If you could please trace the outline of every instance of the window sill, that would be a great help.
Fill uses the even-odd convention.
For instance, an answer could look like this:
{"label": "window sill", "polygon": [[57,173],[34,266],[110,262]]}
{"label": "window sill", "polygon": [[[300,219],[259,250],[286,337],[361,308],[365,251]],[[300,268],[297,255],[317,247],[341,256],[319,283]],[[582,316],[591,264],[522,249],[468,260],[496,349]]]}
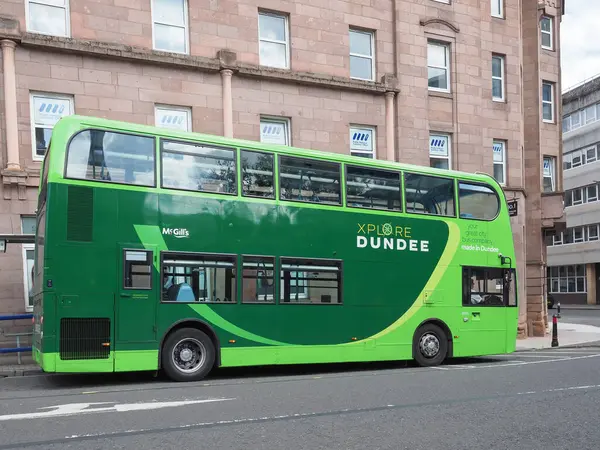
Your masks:
{"label": "window sill", "polygon": [[429,90],[429,92],[428,92],[430,97],[436,97],[440,98],[453,99],[453,95],[451,92],[439,91]]}

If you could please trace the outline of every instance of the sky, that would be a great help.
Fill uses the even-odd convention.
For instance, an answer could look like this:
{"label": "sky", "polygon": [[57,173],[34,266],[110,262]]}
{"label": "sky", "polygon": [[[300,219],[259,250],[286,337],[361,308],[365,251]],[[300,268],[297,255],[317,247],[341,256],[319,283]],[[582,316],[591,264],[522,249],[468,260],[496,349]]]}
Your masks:
{"label": "sky", "polygon": [[561,50],[562,84],[563,93],[574,85],[600,74],[600,42],[598,29],[600,16],[600,0],[566,0],[565,11],[561,25]]}

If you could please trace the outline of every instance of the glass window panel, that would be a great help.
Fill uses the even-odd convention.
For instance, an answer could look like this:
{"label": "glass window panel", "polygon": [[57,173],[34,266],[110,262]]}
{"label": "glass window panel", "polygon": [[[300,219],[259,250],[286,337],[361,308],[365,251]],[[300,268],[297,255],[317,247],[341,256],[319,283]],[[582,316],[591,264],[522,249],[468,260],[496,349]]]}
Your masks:
{"label": "glass window panel", "polygon": [[101,130],[85,130],[75,136],[69,145],[66,176],[70,178],[82,179],[147,186],[153,186],[155,182],[154,138],[143,136],[117,133]]}
{"label": "glass window panel", "polygon": [[186,52],[186,43],[185,28],[167,25],[155,24],[155,48],[158,50],[182,53]]}
{"label": "glass window panel", "polygon": [[199,143],[181,142],[161,140],[162,162],[163,177],[162,182],[163,187],[179,189],[231,194],[237,194],[235,150],[224,148],[211,147]]}
{"label": "glass window panel", "polygon": [[430,158],[430,167],[435,168],[448,170],[449,168],[449,161],[448,159]]}
{"label": "glass window panel", "polygon": [[401,211],[400,173],[374,169],[347,166],[346,185],[347,183],[347,206],[352,207],[393,210]]}
{"label": "glass window panel", "polygon": [[166,24],[184,26],[185,24],[185,0],[154,0],[154,9],[153,13],[155,22],[160,22]]}
{"label": "glass window panel", "polygon": [[446,90],[448,87],[447,70],[438,68],[428,67],[428,86],[431,88],[442,89]]}
{"label": "glass window panel", "polygon": [[493,79],[492,82],[492,93],[494,98],[502,98],[503,96],[503,87],[502,80],[500,79]]}
{"label": "glass window panel", "polygon": [[309,202],[326,204],[341,205],[340,174],[340,164],[331,162],[285,156],[281,156],[279,160],[280,188],[280,199],[287,200]]}
{"label": "glass window panel", "polygon": [[63,7],[57,7],[33,3],[29,3],[29,29],[36,32],[57,36],[67,36],[66,17],[66,9]]}
{"label": "glass window panel", "polygon": [[372,56],[372,50],[371,41],[372,35],[369,33],[362,32],[351,30],[349,35],[350,41],[350,53],[364,55],[368,56]]}
{"label": "glass window panel", "polygon": [[359,78],[368,80],[372,80],[373,77],[372,72],[372,59],[355,56],[350,56],[350,71],[351,77],[355,78]]}
{"label": "glass window panel", "polygon": [[499,199],[495,192],[490,187],[467,183],[459,182],[459,198],[460,216],[463,218],[471,218],[476,219],[491,220],[495,218],[499,211]]}
{"label": "glass window panel", "polygon": [[284,44],[274,43],[262,41],[260,43],[260,64],[262,65],[279,68],[286,68],[287,66],[286,45]]}
{"label": "glass window panel", "polygon": [[495,163],[493,168],[494,172],[494,177],[500,184],[504,184],[505,183],[504,174],[504,165],[502,164],[497,164]]}
{"label": "glass window panel", "polygon": [[443,45],[431,44],[431,42],[428,46],[428,65],[438,67],[447,67],[447,50],[446,52],[447,47]]}
{"label": "glass window panel", "polygon": [[[340,304],[342,303],[341,280],[341,262],[325,260],[302,260],[281,258],[280,283],[281,281],[280,298],[282,303]],[[300,289],[293,289],[299,285]]]}
{"label": "glass window panel", "polygon": [[500,78],[503,77],[502,66],[502,61],[501,57],[495,56],[492,59],[492,76]]}
{"label": "glass window panel", "polygon": [[243,256],[243,272],[242,303],[263,302],[274,303],[274,295],[275,291],[274,278],[274,258],[263,257]]}
{"label": "glass window panel", "polygon": [[147,290],[152,288],[152,252],[141,250],[124,250],[124,280],[123,287],[126,289],[142,289]]}
{"label": "glass window panel", "polygon": [[585,292],[585,278],[578,277],[576,280],[576,286],[577,292],[581,293]]}
{"label": "glass window panel", "polygon": [[168,253],[163,253],[162,272],[162,302],[236,302],[235,256],[217,255],[208,255]]}
{"label": "glass window panel", "polygon": [[[454,181],[450,179],[404,172],[404,184],[406,204],[406,212],[414,212],[436,215],[455,216],[454,197]],[[418,210],[417,205],[423,205],[426,209],[423,211]]]}
{"label": "glass window panel", "polygon": [[274,154],[243,150],[241,152],[242,178],[242,193],[244,196],[268,198],[274,198]]}
{"label": "glass window panel", "polygon": [[286,21],[285,17],[268,14],[259,14],[259,29],[260,39],[266,39],[280,41],[286,41]]}
{"label": "glass window panel", "polygon": [[543,86],[543,101],[547,102],[551,102],[552,100],[552,86],[546,83],[544,83]]}

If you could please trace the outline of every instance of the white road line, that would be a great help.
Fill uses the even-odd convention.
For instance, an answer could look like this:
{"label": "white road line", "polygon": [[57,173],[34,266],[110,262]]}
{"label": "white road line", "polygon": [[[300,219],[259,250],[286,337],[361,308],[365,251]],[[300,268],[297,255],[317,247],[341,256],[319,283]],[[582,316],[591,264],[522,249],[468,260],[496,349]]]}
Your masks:
{"label": "white road line", "polygon": [[[66,404],[40,408],[37,410],[50,409],[50,411],[4,415],[0,416],[0,421],[34,419],[38,419],[50,417],[60,417],[84,414],[111,412],[120,412],[143,411],[177,407],[204,403],[219,402],[233,400],[232,398],[218,398],[216,399],[189,400],[166,402],[154,402],[140,403],[118,404],[114,402],[78,403]],[[105,406],[93,408],[88,407],[98,405],[112,405],[113,406]]]}
{"label": "white road line", "polygon": [[529,361],[517,361],[498,364],[489,364],[467,365],[461,365],[437,367],[432,367],[433,369],[444,370],[463,370],[472,369],[495,368],[502,367],[523,366],[527,365],[549,363],[566,361],[570,361],[600,357],[600,352],[599,354],[576,356],[572,356],[564,358],[559,358],[539,360]]}
{"label": "white road line", "polygon": [[[254,417],[235,419],[207,422],[199,422],[190,424],[186,424],[168,428],[169,432],[181,430],[197,428],[210,427],[221,425],[231,425],[280,420],[291,419],[302,419],[332,414],[342,414],[352,412],[358,413],[371,411],[375,409],[380,410],[402,408],[406,406],[409,407],[412,405],[400,405],[388,404],[380,407],[360,409],[346,409],[312,412],[279,415],[259,417]],[[166,430],[142,429],[132,429],[116,432],[98,433],[64,436],[66,441],[89,439],[106,439],[115,436],[121,437],[129,435],[158,432]],[[538,391],[529,391],[513,393],[507,393],[506,397],[516,396],[535,395],[564,391],[600,389],[600,385],[584,385],[582,386],[575,386],[542,390]],[[465,399],[466,402],[471,399]]]}

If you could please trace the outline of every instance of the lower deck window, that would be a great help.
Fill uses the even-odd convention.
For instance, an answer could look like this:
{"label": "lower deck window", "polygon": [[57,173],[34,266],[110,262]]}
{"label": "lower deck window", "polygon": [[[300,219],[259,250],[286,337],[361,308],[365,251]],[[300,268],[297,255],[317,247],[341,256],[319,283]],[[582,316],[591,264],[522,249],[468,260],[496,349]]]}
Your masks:
{"label": "lower deck window", "polygon": [[242,265],[243,267],[243,295],[242,302],[244,303],[263,302],[274,303],[274,258],[270,257],[264,257],[244,256]]}
{"label": "lower deck window", "polygon": [[162,274],[162,301],[167,302],[235,302],[235,256],[223,255],[209,255],[178,253],[163,253]]}
{"label": "lower deck window", "polygon": [[514,273],[514,269],[471,267],[463,267],[463,306],[516,306],[516,290]]}
{"label": "lower deck window", "polygon": [[342,275],[341,261],[333,260],[315,260],[282,258],[280,276],[281,280],[280,297],[283,303],[337,304],[342,304]]}

